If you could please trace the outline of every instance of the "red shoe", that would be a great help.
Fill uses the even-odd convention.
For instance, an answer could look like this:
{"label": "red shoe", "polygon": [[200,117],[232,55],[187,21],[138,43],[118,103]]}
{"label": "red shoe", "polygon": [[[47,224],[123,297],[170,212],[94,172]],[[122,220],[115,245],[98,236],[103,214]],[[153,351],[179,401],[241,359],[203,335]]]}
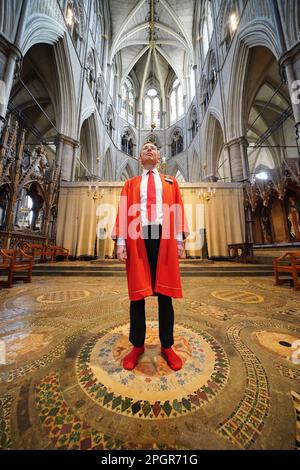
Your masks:
{"label": "red shoe", "polygon": [[138,362],[139,356],[143,354],[145,349],[143,345],[142,347],[133,347],[129,354],[126,355],[123,360],[123,365],[124,369],[129,370],[133,370]]}
{"label": "red shoe", "polygon": [[168,348],[163,348],[162,346],[161,351],[162,353],[166,359],[167,362],[171,369],[175,370],[176,371],[181,369],[183,364],[182,361],[182,359],[173,351],[172,347]]}

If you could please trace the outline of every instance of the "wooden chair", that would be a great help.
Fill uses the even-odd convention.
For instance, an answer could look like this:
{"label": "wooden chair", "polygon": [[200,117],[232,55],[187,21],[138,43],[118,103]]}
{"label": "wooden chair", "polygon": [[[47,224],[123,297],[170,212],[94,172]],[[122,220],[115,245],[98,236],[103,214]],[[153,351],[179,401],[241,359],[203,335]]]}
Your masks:
{"label": "wooden chair", "polygon": [[[300,272],[300,251],[298,252],[287,252],[278,258],[273,260],[273,267],[275,278],[275,285],[281,285],[285,282],[292,282],[293,284],[294,290],[300,290],[300,285],[298,279],[298,275]],[[279,277],[279,273],[290,273],[292,276],[292,280],[286,278],[284,279]]]}
{"label": "wooden chair", "polygon": [[34,261],[38,258],[41,263],[43,261],[45,249],[44,245],[41,244],[25,243],[22,248],[24,252],[28,254],[33,257]]}
{"label": "wooden chair", "polygon": [[55,252],[54,253],[54,259],[55,261],[57,256],[62,257],[67,260],[68,260],[69,254],[69,250],[61,246],[52,246]]}
{"label": "wooden chair", "polygon": [[50,257],[51,262],[52,261],[56,261],[55,252],[55,247],[50,245],[49,245],[44,246],[43,261],[46,262],[47,262],[47,257]]}
{"label": "wooden chair", "polygon": [[[27,254],[19,248],[17,249],[6,249],[0,250],[0,258],[2,262],[0,260],[0,271],[7,272],[8,276],[7,281],[0,281],[0,285],[6,287],[11,288],[13,283],[18,280],[22,280],[26,283],[30,283],[32,275],[32,268],[34,261],[33,257]],[[25,273],[21,277],[16,273]]]}
{"label": "wooden chair", "polygon": [[234,244],[228,244],[228,249],[229,255],[228,259],[230,260],[234,259],[235,262],[248,263],[246,262],[252,263],[254,262],[253,251],[253,244],[251,243],[236,243]]}

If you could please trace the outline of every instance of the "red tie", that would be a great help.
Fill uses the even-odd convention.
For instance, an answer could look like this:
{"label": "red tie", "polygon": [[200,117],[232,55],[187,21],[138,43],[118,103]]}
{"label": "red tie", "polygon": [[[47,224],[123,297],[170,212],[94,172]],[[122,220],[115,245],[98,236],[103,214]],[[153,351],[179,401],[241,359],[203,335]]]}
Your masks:
{"label": "red tie", "polygon": [[149,221],[155,221],[156,219],[156,195],[155,182],[153,172],[152,170],[149,170],[148,184],[147,189],[147,201],[146,205],[147,209],[147,217]]}

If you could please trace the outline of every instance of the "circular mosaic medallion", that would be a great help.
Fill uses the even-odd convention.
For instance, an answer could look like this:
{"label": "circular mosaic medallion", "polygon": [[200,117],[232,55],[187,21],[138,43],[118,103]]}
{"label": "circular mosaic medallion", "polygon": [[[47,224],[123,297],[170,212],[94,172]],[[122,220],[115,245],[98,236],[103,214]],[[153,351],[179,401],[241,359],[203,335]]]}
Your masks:
{"label": "circular mosaic medallion", "polygon": [[84,392],[100,405],[112,411],[128,416],[150,419],[165,418],[171,418],[195,411],[201,406],[214,398],[227,382],[229,370],[229,365],[225,352],[218,342],[204,331],[193,331],[184,325],[176,324],[173,348],[183,361],[183,368],[176,372],[170,369],[160,352],[160,343],[158,337],[158,324],[154,321],[148,321],[145,351],[134,371],[128,371],[122,368],[122,360],[132,347],[128,340],[129,324],[123,325],[95,336],[82,347],[76,364],[78,380]]}
{"label": "circular mosaic medallion", "polygon": [[236,303],[251,304],[261,303],[264,302],[264,298],[261,296],[247,291],[228,289],[220,289],[212,292],[211,291],[211,295],[216,298],[224,301]]}
{"label": "circular mosaic medallion", "polygon": [[44,303],[59,303],[84,299],[90,295],[90,292],[86,290],[75,290],[77,291],[69,290],[65,290],[63,291],[59,291],[49,292],[41,295],[35,299],[39,302]]}

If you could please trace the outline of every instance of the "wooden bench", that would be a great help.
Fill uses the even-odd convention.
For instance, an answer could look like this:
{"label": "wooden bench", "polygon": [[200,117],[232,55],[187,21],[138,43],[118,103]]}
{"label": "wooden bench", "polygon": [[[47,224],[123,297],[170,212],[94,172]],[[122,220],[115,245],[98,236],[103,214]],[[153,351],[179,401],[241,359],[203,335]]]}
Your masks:
{"label": "wooden bench", "polygon": [[[11,288],[13,283],[18,280],[22,280],[26,283],[30,283],[32,275],[32,268],[34,261],[33,257],[29,255],[19,248],[17,249],[0,249],[0,271],[8,273],[8,277],[7,281],[0,281],[0,285],[6,287]],[[22,272],[26,274],[21,276],[21,277],[16,274]]]}
{"label": "wooden bench", "polygon": [[[274,259],[272,263],[275,277],[275,285],[281,285],[285,282],[292,282],[293,284],[294,290],[300,290],[300,285],[298,279],[298,275],[300,272],[300,251],[298,252],[287,252],[278,258]],[[279,278],[279,273],[289,273],[292,275],[292,279],[284,278]]]}

